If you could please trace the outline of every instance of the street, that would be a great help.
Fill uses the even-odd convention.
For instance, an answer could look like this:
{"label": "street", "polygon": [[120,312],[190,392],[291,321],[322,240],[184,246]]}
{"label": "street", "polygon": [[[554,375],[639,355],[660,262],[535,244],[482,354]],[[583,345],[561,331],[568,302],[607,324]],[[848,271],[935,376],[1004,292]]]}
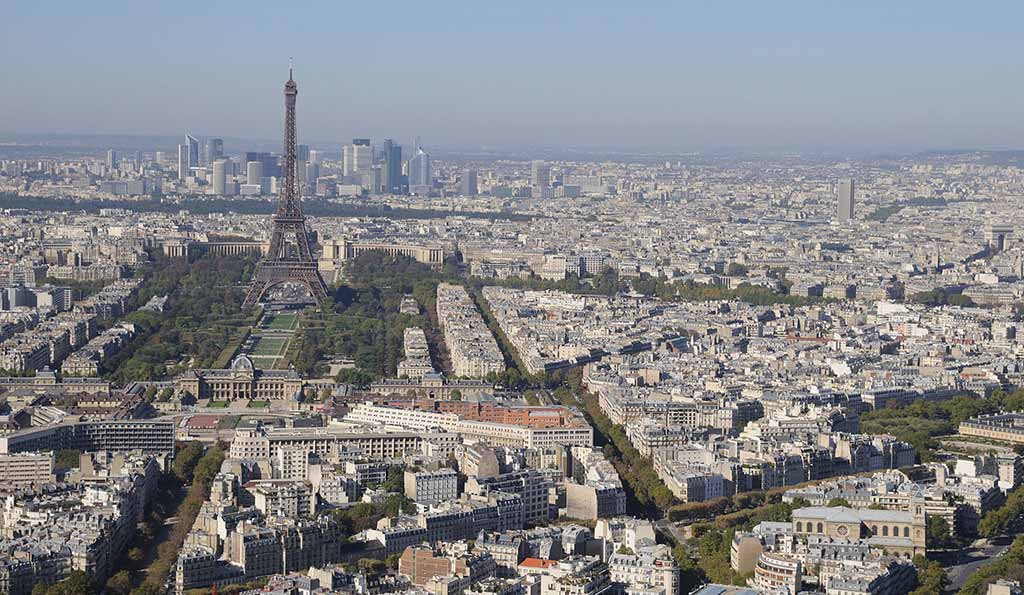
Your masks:
{"label": "street", "polygon": [[654,522],[655,528],[660,531],[669,533],[676,543],[682,544],[686,542],[686,538],[680,530],[678,524],[670,521],[666,518],[664,518]]}
{"label": "street", "polygon": [[980,539],[962,550],[958,554],[957,564],[947,568],[946,573],[949,583],[944,593],[954,593],[958,592],[970,575],[986,564],[1005,553],[1012,541],[1007,535],[991,539]]}

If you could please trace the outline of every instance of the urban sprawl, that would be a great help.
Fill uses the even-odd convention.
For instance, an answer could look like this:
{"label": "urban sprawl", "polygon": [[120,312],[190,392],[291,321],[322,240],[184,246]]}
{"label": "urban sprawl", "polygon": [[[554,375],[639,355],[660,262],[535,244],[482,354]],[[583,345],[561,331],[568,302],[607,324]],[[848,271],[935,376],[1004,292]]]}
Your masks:
{"label": "urban sprawl", "polygon": [[276,285],[254,309],[240,307],[256,267],[274,265],[271,218],[291,166],[283,156],[187,135],[177,147],[52,154],[4,158],[0,167],[0,492],[0,594],[29,595],[76,579],[112,593],[187,593],[491,595],[633,595],[1021,593],[998,565],[1024,564],[1024,542],[1013,540],[1024,525],[1024,240],[1015,224],[1024,205],[1024,168],[984,152],[854,160],[785,156],[763,160],[695,155],[625,159],[434,158],[418,140],[409,154],[393,140],[295,148],[293,169],[326,299],[313,301],[300,286]]}

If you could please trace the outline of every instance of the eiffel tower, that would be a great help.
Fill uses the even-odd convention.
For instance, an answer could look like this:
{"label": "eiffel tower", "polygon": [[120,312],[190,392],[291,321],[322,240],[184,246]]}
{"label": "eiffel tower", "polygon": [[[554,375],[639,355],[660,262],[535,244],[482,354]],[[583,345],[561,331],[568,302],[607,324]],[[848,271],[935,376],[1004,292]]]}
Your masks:
{"label": "eiffel tower", "polygon": [[[312,253],[297,185],[296,158],[296,111],[297,85],[293,79],[290,65],[289,77],[284,90],[286,108],[283,171],[283,179],[276,211],[272,218],[272,232],[269,252],[257,265],[251,285],[243,303],[243,309],[256,305],[272,287],[284,283],[292,282],[304,285],[317,303],[321,303],[327,299],[328,291]],[[287,236],[294,236],[294,246],[289,245],[286,241]]]}

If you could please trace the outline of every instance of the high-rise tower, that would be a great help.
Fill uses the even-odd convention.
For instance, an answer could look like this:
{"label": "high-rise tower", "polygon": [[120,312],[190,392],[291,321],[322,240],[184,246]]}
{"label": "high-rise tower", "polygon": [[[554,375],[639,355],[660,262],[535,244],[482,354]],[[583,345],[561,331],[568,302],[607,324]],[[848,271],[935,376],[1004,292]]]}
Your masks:
{"label": "high-rise tower", "polygon": [[190,170],[200,166],[200,159],[199,140],[195,137],[186,133],[184,137],[185,142],[184,143],[187,148],[187,165]]}
{"label": "high-rise tower", "polygon": [[204,151],[204,165],[211,166],[216,161],[224,157],[224,153],[223,140],[219,138],[210,138],[205,140]]}
{"label": "high-rise tower", "polygon": [[[353,177],[355,183],[364,184],[368,184],[366,178],[370,173],[373,166],[373,149],[371,145],[370,139],[362,138],[355,138],[350,145],[345,145],[342,150],[343,154],[343,175]],[[370,188],[375,194],[380,188]]]}
{"label": "high-rise tower", "polygon": [[531,196],[534,198],[546,198],[550,196],[550,180],[551,174],[550,165],[541,160],[533,160],[531,170]]}
{"label": "high-rise tower", "polygon": [[463,171],[459,186],[461,196],[474,197],[478,195],[477,171],[468,168]]}
{"label": "high-rise tower", "polygon": [[430,155],[424,151],[420,146],[413,150],[413,156],[409,159],[408,166],[408,181],[410,192],[420,195],[428,195],[432,184],[431,163]]}
{"label": "high-rise tower", "polygon": [[852,220],[854,215],[854,201],[855,185],[853,180],[849,178],[844,178],[839,180],[836,188],[837,202],[837,219],[844,222]]}
{"label": "high-rise tower", "polygon": [[[318,270],[317,263],[312,254],[309,237],[301,207],[301,199],[298,189],[296,131],[296,109],[297,87],[290,68],[289,77],[284,90],[286,108],[284,150],[282,162],[282,178],[277,209],[272,218],[272,231],[269,252],[258,264],[251,285],[242,307],[254,306],[261,300],[269,289],[277,285],[290,282],[303,284],[317,302],[326,301],[328,294],[327,287]],[[287,237],[294,237],[294,246],[286,242]]]}
{"label": "high-rise tower", "polygon": [[385,139],[381,156],[383,172],[383,184],[382,191],[386,194],[403,194],[402,171],[402,147],[390,139]]}

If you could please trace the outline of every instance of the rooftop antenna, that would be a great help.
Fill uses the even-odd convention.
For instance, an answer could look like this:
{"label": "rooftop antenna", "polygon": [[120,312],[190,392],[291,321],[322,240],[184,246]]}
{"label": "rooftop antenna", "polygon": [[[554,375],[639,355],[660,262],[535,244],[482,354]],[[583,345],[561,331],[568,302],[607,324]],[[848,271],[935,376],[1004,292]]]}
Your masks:
{"label": "rooftop antenna", "polygon": [[289,80],[293,80],[292,74],[293,68],[293,58],[289,56]]}

